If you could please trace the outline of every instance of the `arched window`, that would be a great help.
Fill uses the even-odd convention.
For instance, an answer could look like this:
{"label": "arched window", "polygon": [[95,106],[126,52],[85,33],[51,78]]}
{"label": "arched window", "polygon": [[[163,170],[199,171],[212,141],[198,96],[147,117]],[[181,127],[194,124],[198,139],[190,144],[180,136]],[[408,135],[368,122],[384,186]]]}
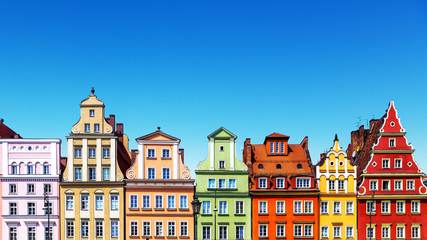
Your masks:
{"label": "arched window", "polygon": [[31,175],[34,174],[34,166],[31,162],[27,164],[27,174]]}
{"label": "arched window", "polygon": [[15,163],[12,163],[11,168],[11,174],[18,174],[18,167],[17,163],[13,162]]}
{"label": "arched window", "polygon": [[259,169],[263,169],[263,167],[264,169],[263,164],[259,164],[258,167]]}
{"label": "arched window", "polygon": [[50,174],[50,165],[49,167],[48,163],[44,163],[43,166],[43,174],[48,175]]}

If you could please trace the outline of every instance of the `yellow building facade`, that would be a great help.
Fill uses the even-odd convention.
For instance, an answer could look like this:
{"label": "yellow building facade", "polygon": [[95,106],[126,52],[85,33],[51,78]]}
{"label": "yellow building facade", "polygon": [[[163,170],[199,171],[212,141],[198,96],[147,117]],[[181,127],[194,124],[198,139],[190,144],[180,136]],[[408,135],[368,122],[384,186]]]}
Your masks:
{"label": "yellow building facade", "polygon": [[339,145],[339,141],[336,135],[333,147],[326,154],[316,166],[316,175],[320,193],[320,200],[319,239],[357,239],[357,216],[356,167],[352,165],[346,154]]}
{"label": "yellow building facade", "polygon": [[124,179],[124,173],[131,163],[128,147],[128,137],[123,134],[123,124],[115,124],[115,116],[111,114],[109,118],[104,118],[104,104],[94,94],[93,88],[92,94],[80,104],[81,111],[80,120],[72,127],[71,132],[67,139],[67,161],[60,187],[60,212],[61,239],[124,239]]}

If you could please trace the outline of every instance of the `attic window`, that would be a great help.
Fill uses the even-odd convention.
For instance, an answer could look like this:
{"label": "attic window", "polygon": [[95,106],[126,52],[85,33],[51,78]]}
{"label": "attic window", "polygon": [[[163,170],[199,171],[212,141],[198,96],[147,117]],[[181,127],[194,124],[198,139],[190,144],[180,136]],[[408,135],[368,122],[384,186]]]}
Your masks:
{"label": "attic window", "polygon": [[259,164],[258,167],[259,169],[263,169],[263,164]]}
{"label": "attic window", "polygon": [[274,142],[270,142],[270,153],[274,153]]}
{"label": "attic window", "polygon": [[276,167],[276,169],[281,169],[282,168],[281,164],[277,164]]}
{"label": "attic window", "polygon": [[284,151],[284,142],[279,143],[281,144],[281,152],[283,155]]}
{"label": "attic window", "polygon": [[219,151],[224,151],[224,146],[222,145],[220,146],[219,147]]}
{"label": "attic window", "polygon": [[297,169],[302,169],[302,165],[301,164],[297,164]]}
{"label": "attic window", "polygon": [[90,111],[89,109],[89,113],[90,117],[94,117],[95,116],[95,112],[92,108]]}
{"label": "attic window", "polygon": [[389,139],[389,147],[395,147],[395,139],[393,138],[391,139]]}

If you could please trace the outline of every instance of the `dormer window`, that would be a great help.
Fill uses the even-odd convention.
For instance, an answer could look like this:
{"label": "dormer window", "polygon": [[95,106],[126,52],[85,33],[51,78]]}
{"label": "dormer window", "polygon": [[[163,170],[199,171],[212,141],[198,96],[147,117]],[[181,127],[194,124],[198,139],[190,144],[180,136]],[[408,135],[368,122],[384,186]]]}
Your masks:
{"label": "dormer window", "polygon": [[396,147],[395,143],[395,139],[389,139],[389,147]]}
{"label": "dormer window", "polygon": [[224,146],[222,145],[220,146],[219,147],[219,151],[224,151]]}
{"label": "dormer window", "polygon": [[225,161],[224,160],[220,160],[219,163],[219,168],[221,169],[225,169]]}
{"label": "dormer window", "polygon": [[270,142],[270,153],[274,153],[274,142]]}
{"label": "dormer window", "polygon": [[90,111],[89,109],[89,115],[90,117],[94,117],[95,115],[95,110],[91,109]]}
{"label": "dormer window", "polygon": [[267,188],[267,178],[259,178],[259,188]]}
{"label": "dormer window", "polygon": [[302,165],[301,164],[297,164],[297,169],[302,169]]}
{"label": "dormer window", "polygon": [[310,188],[311,186],[311,179],[309,178],[297,178],[296,181],[296,187],[299,188]]}
{"label": "dormer window", "polygon": [[90,132],[90,124],[86,124],[84,125],[85,127],[85,132]]}
{"label": "dormer window", "polygon": [[259,169],[263,169],[263,164],[259,164],[258,167]]}
{"label": "dormer window", "polygon": [[276,167],[276,169],[281,169],[282,168],[281,164],[277,164]]}
{"label": "dormer window", "polygon": [[280,143],[281,147],[281,153],[283,154],[285,151],[284,146],[284,142],[282,142]]}
{"label": "dormer window", "polygon": [[276,188],[281,189],[283,189],[285,186],[285,179],[283,178],[277,178],[276,181]]}
{"label": "dormer window", "polygon": [[277,142],[275,143],[276,147],[276,153],[279,153],[279,142]]}

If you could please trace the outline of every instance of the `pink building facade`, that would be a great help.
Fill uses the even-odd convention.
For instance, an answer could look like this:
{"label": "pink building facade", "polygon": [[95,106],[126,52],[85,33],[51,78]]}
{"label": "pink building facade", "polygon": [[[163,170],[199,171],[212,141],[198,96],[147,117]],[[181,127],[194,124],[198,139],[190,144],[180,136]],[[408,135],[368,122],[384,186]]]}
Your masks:
{"label": "pink building facade", "polygon": [[[60,165],[60,139],[0,139],[0,160],[1,212],[1,238],[13,240],[18,239],[59,239],[59,187]],[[49,215],[46,207],[49,205]]]}

